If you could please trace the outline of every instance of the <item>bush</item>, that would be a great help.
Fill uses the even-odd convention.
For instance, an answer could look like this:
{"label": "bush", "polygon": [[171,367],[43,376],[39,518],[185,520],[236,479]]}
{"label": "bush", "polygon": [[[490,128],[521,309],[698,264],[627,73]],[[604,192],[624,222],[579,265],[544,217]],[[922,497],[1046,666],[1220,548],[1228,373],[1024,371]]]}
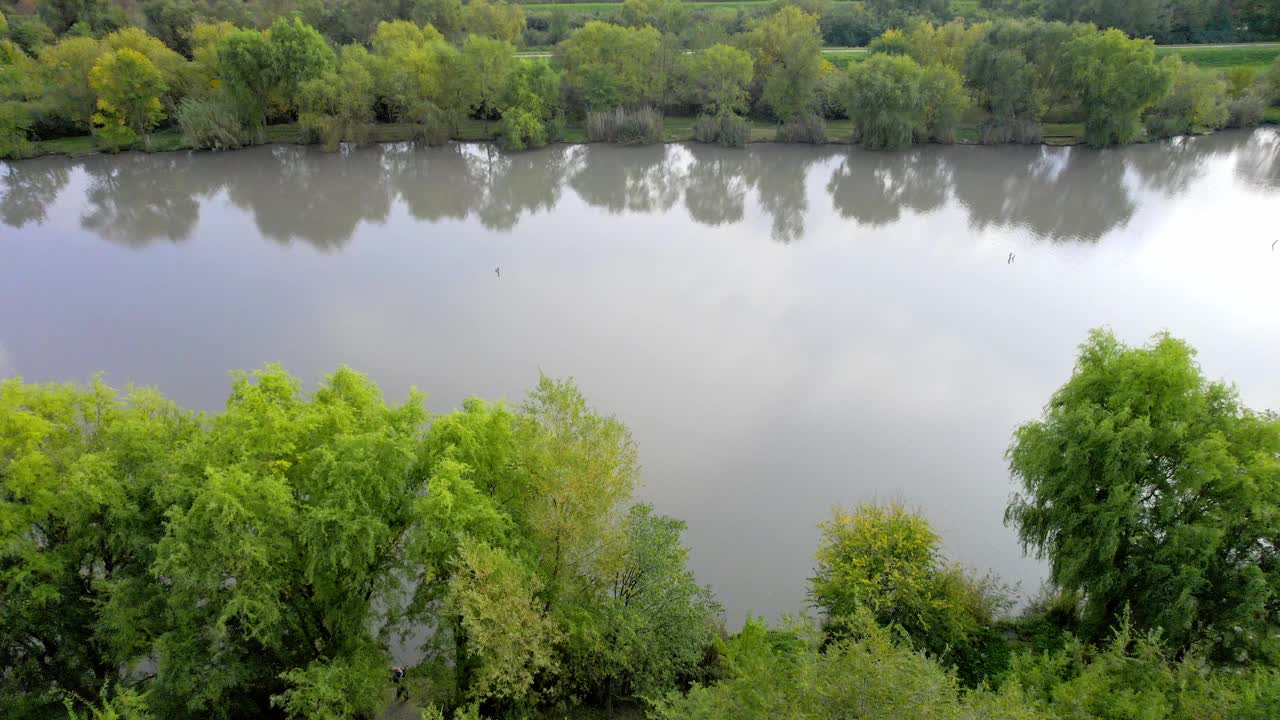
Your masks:
{"label": "bush", "polygon": [[1007,143],[1030,144],[1036,144],[1041,142],[1043,135],[1043,129],[1039,123],[1027,121],[1013,121],[1006,123],[1001,123],[989,121],[979,127],[980,140],[981,144],[1003,144]]}
{"label": "bush", "polygon": [[1238,128],[1255,127],[1263,121],[1267,106],[1267,102],[1262,92],[1254,90],[1232,100],[1228,107],[1228,115],[1225,126],[1231,128]]}
{"label": "bush", "polygon": [[777,128],[775,139],[779,142],[789,142],[819,144],[825,144],[827,140],[826,126],[823,120],[815,115],[807,115],[798,118]]}
{"label": "bush", "polygon": [[188,98],[183,101],[177,112],[177,120],[186,142],[195,149],[208,150],[227,150],[239,148],[247,144],[246,134],[236,112],[224,101],[217,96],[207,98]]}
{"label": "bush", "polygon": [[1150,137],[1163,138],[1212,130],[1222,127],[1228,119],[1228,85],[1220,75],[1183,62],[1179,56],[1172,56],[1163,62],[1169,69],[1173,79],[1170,91],[1149,110],[1144,120]]}
{"label": "bush", "polygon": [[717,116],[702,115],[695,122],[693,128],[693,136],[696,141],[706,143],[717,143],[727,147],[743,147],[749,142],[751,131],[750,123],[745,119],[733,114],[726,114]]}
{"label": "bush", "polygon": [[17,159],[27,156],[31,151],[31,145],[28,139],[28,133],[30,129],[30,119],[26,108],[22,102],[0,102],[0,159]]}
{"label": "bush", "polygon": [[663,142],[663,118],[657,111],[651,108],[628,110],[619,107],[608,111],[587,113],[587,137],[592,142],[609,142],[625,144],[650,144]]}
{"label": "bush", "polygon": [[825,613],[833,636],[846,633],[849,621],[864,612],[879,625],[902,630],[918,648],[948,666],[955,666],[962,681],[971,687],[1000,674],[1008,664],[1008,645],[994,628],[996,618],[1011,606],[1008,589],[992,576],[978,577],[956,564],[947,562],[940,553],[941,540],[926,520],[898,504],[876,505],[866,504],[851,512],[836,508],[831,519],[819,525],[823,535],[816,556],[818,566],[809,591],[810,602]]}

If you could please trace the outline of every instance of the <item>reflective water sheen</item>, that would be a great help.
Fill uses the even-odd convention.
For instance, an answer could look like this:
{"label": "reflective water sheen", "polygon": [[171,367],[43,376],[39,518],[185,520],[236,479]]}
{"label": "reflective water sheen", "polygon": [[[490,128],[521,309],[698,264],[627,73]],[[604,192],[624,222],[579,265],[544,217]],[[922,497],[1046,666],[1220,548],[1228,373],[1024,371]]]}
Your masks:
{"label": "reflective water sheen", "polygon": [[0,376],[21,374],[31,380],[84,379],[101,369],[113,383],[150,383],[187,405],[216,410],[226,397],[228,370],[279,361],[312,383],[342,362],[367,371],[396,399],[413,383],[428,392],[432,410],[447,410],[468,394],[518,399],[541,371],[575,377],[596,404],[628,422],[641,446],[647,500],[688,521],[693,567],[722,595],[733,624],[749,609],[769,615],[801,607],[818,522],[833,503],[902,498],[936,522],[953,556],[1036,589],[1043,567],[1022,554],[1000,518],[1011,487],[1002,457],[1014,425],[1033,416],[1070,371],[1075,347],[1091,327],[1107,324],[1134,342],[1164,328],[1193,341],[1209,374],[1233,379],[1254,407],[1280,407],[1280,191],[1280,132],[1262,130],[1102,152],[1040,148],[927,148],[896,154],[766,145],[739,152],[705,147],[563,147],[506,157],[484,146],[362,148],[342,155],[281,146],[220,155],[176,154],[33,160],[0,168]]}

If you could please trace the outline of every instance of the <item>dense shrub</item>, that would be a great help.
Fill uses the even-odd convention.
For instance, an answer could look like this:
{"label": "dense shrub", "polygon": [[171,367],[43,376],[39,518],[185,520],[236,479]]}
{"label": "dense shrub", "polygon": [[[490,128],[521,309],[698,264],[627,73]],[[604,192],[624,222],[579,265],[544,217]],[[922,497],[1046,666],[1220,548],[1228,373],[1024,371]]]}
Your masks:
{"label": "dense shrub", "polygon": [[593,142],[609,142],[625,144],[650,144],[663,142],[663,122],[661,114],[651,108],[642,108],[630,110],[618,107],[608,111],[587,113],[587,138]]}
{"label": "dense shrub", "polygon": [[179,107],[177,114],[178,123],[187,144],[196,149],[211,150],[226,150],[239,148],[247,144],[247,137],[236,112],[218,96],[200,98],[186,98]]}
{"label": "dense shrub", "polygon": [[832,632],[840,635],[849,621],[864,612],[879,625],[901,629],[916,646],[945,665],[956,667],[961,679],[970,686],[999,675],[1007,662],[1008,648],[994,628],[995,620],[1012,606],[1008,590],[992,576],[980,577],[941,557],[941,540],[925,519],[896,504],[882,505],[861,505],[851,512],[836,508],[831,519],[821,524],[822,538],[816,556],[818,567],[810,583],[809,600],[824,613]]}
{"label": "dense shrub", "polygon": [[1232,128],[1242,128],[1258,126],[1262,121],[1267,107],[1267,103],[1263,93],[1258,90],[1253,90],[1233,99],[1228,106],[1228,115],[1225,126]]}
{"label": "dense shrub", "polygon": [[0,159],[15,159],[24,157],[30,153],[31,145],[28,139],[28,134],[30,127],[30,120],[27,109],[23,103],[13,102],[0,102]]}
{"label": "dense shrub", "polygon": [[862,618],[855,633],[821,647],[821,641],[802,622],[785,631],[770,631],[761,620],[749,620],[741,633],[728,642],[724,651],[727,677],[712,686],[695,686],[684,696],[674,692],[654,702],[653,720],[769,720],[773,718],[837,718],[961,720],[1038,720],[1045,717],[1013,694],[998,695],[985,691],[966,691],[959,686],[954,676],[928,657],[894,642],[892,633]]}
{"label": "dense shrub", "polygon": [[698,117],[693,126],[693,137],[696,141],[706,143],[717,143],[727,147],[743,147],[750,141],[751,129],[750,123],[745,119],[733,114],[724,114],[717,116],[706,115]]}
{"label": "dense shrub", "polygon": [[979,136],[981,144],[1003,144],[1007,143],[1030,144],[1040,143],[1043,136],[1043,130],[1039,123],[1027,121],[1014,121],[1002,123],[994,121],[987,121],[979,126]]}
{"label": "dense shrub", "polygon": [[1179,56],[1173,56],[1163,61],[1172,77],[1172,85],[1169,92],[1148,111],[1144,121],[1151,137],[1163,138],[1212,130],[1222,127],[1228,119],[1228,85],[1220,75],[1183,62]]}
{"label": "dense shrub", "polygon": [[803,115],[778,127],[775,136],[777,142],[793,142],[815,144],[825,144],[828,140],[825,123],[821,118],[815,115]]}

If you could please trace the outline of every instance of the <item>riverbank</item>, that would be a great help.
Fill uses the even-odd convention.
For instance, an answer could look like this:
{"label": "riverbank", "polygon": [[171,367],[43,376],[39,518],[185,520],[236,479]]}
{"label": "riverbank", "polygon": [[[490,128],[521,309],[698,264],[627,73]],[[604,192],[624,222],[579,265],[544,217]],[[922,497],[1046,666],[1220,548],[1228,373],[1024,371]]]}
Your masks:
{"label": "riverbank", "polygon": [[[97,144],[94,136],[87,135],[32,142],[32,152],[22,159],[58,155],[77,157],[106,153]],[[418,138],[418,127],[413,124],[373,124],[367,127],[364,143],[375,144],[413,141]],[[1044,123],[1041,144],[1048,146],[1066,146],[1084,144],[1084,123]],[[192,150],[177,128],[169,128],[152,134],[146,147],[140,144],[130,150],[155,153]],[[309,145],[304,129],[297,123],[271,125],[266,128],[262,144]],[[692,130],[696,117],[673,116],[664,119],[664,143],[685,143],[694,141]],[[452,140],[460,142],[492,142],[498,139],[497,124],[470,120]],[[827,121],[828,144],[840,145],[851,144],[852,122],[844,119]],[[753,120],[750,140],[752,144],[775,142],[776,126],[770,121]],[[956,145],[979,145],[979,122],[972,120],[958,126]],[[568,126],[559,142],[566,144],[589,144],[585,129],[580,125]],[[1263,125],[1280,125],[1280,107],[1268,109]]]}

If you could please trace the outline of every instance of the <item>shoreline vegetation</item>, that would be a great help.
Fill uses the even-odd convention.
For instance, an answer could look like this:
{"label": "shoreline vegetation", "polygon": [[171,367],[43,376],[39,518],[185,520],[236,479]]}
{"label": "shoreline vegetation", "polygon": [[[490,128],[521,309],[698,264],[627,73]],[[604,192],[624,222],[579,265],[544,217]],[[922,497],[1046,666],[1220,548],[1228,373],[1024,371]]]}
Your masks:
{"label": "shoreline vegetation", "polygon": [[[871,149],[899,149],[918,143],[1115,145],[1280,122],[1280,44],[1167,47],[1109,25],[1156,30],[1152,20],[984,0],[972,14],[944,2],[878,0],[845,8],[822,0],[780,0],[761,7],[702,9],[674,0],[625,0],[604,20],[556,12],[545,24],[525,6],[487,0],[418,0],[384,6],[373,0],[363,15],[323,0],[278,4],[230,22],[195,0],[155,0],[136,18],[110,0],[54,0],[34,15],[0,1],[0,30],[0,158],[126,150],[230,149],[267,142],[318,144],[335,151],[343,143],[494,141],[510,152],[561,142],[651,143],[693,141],[740,147],[752,142],[857,143]],[[1269,38],[1280,36],[1280,18],[1243,9],[1219,22]],[[862,48],[823,47],[833,39],[866,41]],[[546,57],[520,56],[519,47],[550,47]],[[864,38],[848,28],[881,29]]]}
{"label": "shoreline vegetation", "polygon": [[[921,514],[899,503],[835,507],[819,527],[805,610],[772,623],[749,615],[742,627],[726,627],[720,602],[688,569],[683,522],[636,500],[640,452],[625,424],[593,407],[571,380],[541,379],[520,405],[469,398],[458,409],[434,415],[415,388],[402,403],[388,403],[372,380],[344,366],[311,390],[278,366],[233,374],[226,408],[211,414],[188,411],[149,388],[114,389],[98,378],[87,384],[0,381],[0,672],[0,715],[14,719],[175,720],[367,720],[403,716],[433,720],[551,720],[625,717],[670,720],[857,718],[956,720],[1267,720],[1280,711],[1280,550],[1280,416],[1245,407],[1233,386],[1207,378],[1189,344],[1163,333],[1136,347],[1096,329],[1080,347],[1072,373],[1035,419],[1016,428],[1005,456],[1015,487],[1003,517],[1027,553],[1047,562],[1050,581],[1016,614],[1013,587],[944,556],[941,537]],[[406,668],[393,653],[410,639],[417,658]]]}

